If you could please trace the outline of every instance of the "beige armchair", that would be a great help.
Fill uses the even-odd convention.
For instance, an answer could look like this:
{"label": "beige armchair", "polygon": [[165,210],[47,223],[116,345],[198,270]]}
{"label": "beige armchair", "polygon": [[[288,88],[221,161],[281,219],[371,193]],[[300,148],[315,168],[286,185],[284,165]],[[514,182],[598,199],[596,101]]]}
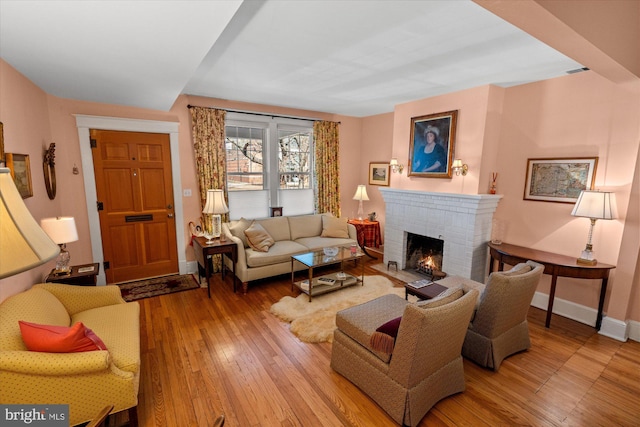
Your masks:
{"label": "beige armchair", "polygon": [[544,270],[544,266],[528,260],[526,264],[518,264],[508,271],[491,273],[487,283],[482,293],[476,310],[465,337],[462,353],[464,357],[474,361],[479,365],[498,371],[500,365],[505,358],[515,353],[526,350],[531,347],[527,319],[528,310],[539,281]]}
{"label": "beige armchair", "polygon": [[[395,295],[386,295],[366,303],[340,311],[336,317],[337,328],[334,333],[331,363],[332,368],[356,385],[386,411],[397,423],[416,426],[428,411],[441,399],[464,390],[465,386],[461,349],[467,327],[479,294],[478,290],[469,290],[458,287],[451,289],[435,299],[418,303],[411,303]],[[390,353],[380,351],[371,338],[381,326],[401,316],[396,338]]]}

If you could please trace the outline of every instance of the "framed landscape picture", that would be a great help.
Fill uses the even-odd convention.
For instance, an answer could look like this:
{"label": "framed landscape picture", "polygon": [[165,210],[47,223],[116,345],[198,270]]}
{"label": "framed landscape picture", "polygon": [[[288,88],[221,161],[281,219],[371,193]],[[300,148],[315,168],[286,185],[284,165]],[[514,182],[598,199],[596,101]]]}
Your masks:
{"label": "framed landscape picture", "polygon": [[587,158],[550,158],[528,159],[524,196],[524,200],[534,200],[567,203],[575,203],[582,190],[590,190],[594,187],[598,157],[591,157]]}
{"label": "framed landscape picture", "polygon": [[411,131],[409,153],[409,163],[408,176],[443,178],[451,178],[452,174],[451,167],[454,150],[458,110],[411,118]]}
{"label": "framed landscape picture", "polygon": [[389,163],[375,162],[369,162],[369,185],[389,186],[389,179],[390,167]]}
{"label": "framed landscape picture", "polygon": [[31,177],[29,156],[25,154],[18,154],[6,153],[5,156],[6,164],[10,171],[11,175],[18,190],[23,199],[33,196],[33,193]]}

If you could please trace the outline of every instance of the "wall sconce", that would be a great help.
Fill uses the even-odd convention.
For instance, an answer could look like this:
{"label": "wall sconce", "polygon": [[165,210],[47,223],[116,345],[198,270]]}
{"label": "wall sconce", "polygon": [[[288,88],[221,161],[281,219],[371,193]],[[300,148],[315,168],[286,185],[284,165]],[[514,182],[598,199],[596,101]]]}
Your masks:
{"label": "wall sconce", "polygon": [[402,173],[404,166],[401,164],[399,164],[397,158],[392,158],[389,164],[393,173]]}
{"label": "wall sconce", "polygon": [[466,176],[468,172],[468,166],[467,164],[463,164],[461,159],[455,159],[453,162],[452,167],[452,171],[454,171],[456,175],[460,175],[461,174],[464,176]]}

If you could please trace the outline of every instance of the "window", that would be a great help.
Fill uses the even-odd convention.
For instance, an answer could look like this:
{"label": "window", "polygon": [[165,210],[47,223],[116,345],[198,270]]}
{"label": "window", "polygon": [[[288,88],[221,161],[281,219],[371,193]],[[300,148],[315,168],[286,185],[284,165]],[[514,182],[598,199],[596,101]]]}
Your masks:
{"label": "window", "polygon": [[264,187],[264,159],[263,152],[265,145],[265,129],[253,127],[226,126],[225,131],[227,174],[227,187],[229,191],[254,190],[262,190]]}
{"label": "window", "polygon": [[313,166],[313,123],[308,120],[301,120],[240,113],[227,113],[225,130],[227,173],[227,188],[229,192],[230,217],[237,220],[236,213],[253,213],[253,219],[268,215],[269,207],[282,206],[284,215],[314,213],[312,176]]}

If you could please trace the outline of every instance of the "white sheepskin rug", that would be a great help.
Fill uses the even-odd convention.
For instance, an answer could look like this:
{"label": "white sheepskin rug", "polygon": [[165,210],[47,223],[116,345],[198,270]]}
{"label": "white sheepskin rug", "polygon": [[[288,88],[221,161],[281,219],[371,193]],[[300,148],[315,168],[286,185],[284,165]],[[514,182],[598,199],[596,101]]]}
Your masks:
{"label": "white sheepskin rug", "polygon": [[336,328],[335,318],[338,311],[369,301],[386,294],[394,293],[404,298],[404,288],[394,287],[388,279],[382,276],[364,276],[364,286],[356,285],[329,293],[313,297],[310,303],[307,295],[302,293],[295,298],[286,296],[271,306],[270,312],[282,320],[291,323],[289,330],[302,341],[314,343],[321,342],[333,342],[333,333]]}

